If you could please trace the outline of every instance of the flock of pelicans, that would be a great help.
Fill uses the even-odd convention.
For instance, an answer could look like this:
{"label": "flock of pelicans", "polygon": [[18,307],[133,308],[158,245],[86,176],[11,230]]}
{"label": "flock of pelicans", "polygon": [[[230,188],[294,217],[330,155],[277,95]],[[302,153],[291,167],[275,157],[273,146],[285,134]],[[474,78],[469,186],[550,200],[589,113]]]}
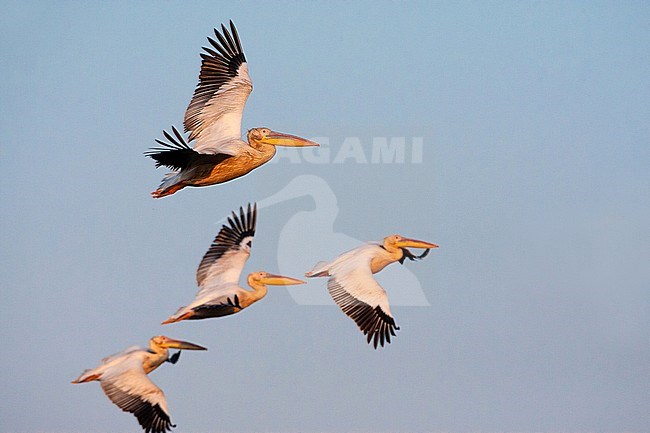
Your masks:
{"label": "flock of pelicans", "polygon": [[[189,135],[188,141],[172,126],[173,135],[162,131],[168,141],[156,140],[161,146],[145,154],[154,159],[157,167],[164,166],[173,170],[152,194],[155,199],[170,195],[188,186],[206,186],[225,182],[243,176],[271,159],[275,153],[275,146],[318,146],[318,144],[302,138],[272,131],[266,128],[253,128],[247,133],[248,142],[241,140],[241,118],[246,101],[252,89],[246,61],[236,29],[231,20],[230,31],[222,24],[221,31],[214,30],[217,40],[208,37],[212,49],[204,47],[198,84],[184,117],[184,126]],[[196,320],[233,315],[262,299],[267,293],[267,286],[305,284],[302,280],[264,272],[255,272],[248,275],[247,282],[252,290],[243,289],[239,284],[241,273],[250,254],[257,222],[257,207],[249,205],[233,214],[222,227],[200,263],[196,274],[199,290],[191,304],[182,307],[162,323],[168,324],[186,320]],[[391,263],[424,258],[431,248],[438,248],[432,243],[393,235],[384,238],[381,243],[368,243],[341,255],[329,262],[319,262],[305,277],[328,277],[327,288],[334,301],[357,325],[374,347],[390,342],[398,328],[391,313],[386,292],[372,276]],[[124,411],[133,413],[146,433],[165,433],[173,427],[163,392],[146,376],[165,362],[177,363],[181,350],[207,350],[200,345],[163,336],[157,336],[150,339],[148,348],[132,347],[103,359],[100,366],[84,371],[72,384],[98,381],[108,398]],[[425,249],[421,255],[415,255],[408,248]],[[169,349],[180,349],[170,356]]]}

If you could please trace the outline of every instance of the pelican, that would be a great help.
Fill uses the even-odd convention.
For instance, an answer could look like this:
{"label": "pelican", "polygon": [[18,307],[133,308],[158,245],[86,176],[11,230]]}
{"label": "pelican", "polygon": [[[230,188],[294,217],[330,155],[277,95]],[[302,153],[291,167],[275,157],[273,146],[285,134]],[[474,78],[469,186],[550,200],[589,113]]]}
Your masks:
{"label": "pelican", "polygon": [[[286,210],[291,209],[289,216],[280,230],[277,245],[277,253],[278,271],[285,275],[300,275],[324,257],[335,257],[342,251],[350,250],[365,242],[335,228],[339,214],[339,206],[336,194],[324,178],[311,174],[296,176],[277,192],[257,201],[258,209],[274,206],[279,206]],[[376,276],[378,283],[385,287],[391,287],[391,306],[430,306],[420,281],[414,272],[406,266],[392,266],[385,269]],[[293,286],[286,289],[298,305],[334,305],[330,296],[318,283],[305,286]],[[310,247],[296,254],[296,245],[304,245],[308,243]],[[304,197],[310,199],[299,202],[304,205],[301,210],[295,200]]]}
{"label": "pelican", "polygon": [[94,381],[99,381],[104,392],[111,401],[124,411],[133,413],[146,433],[164,433],[174,427],[171,421],[163,391],[150,380],[147,375],[165,362],[176,363],[180,355],[180,351],[170,357],[168,348],[172,348],[184,350],[208,350],[203,347],[195,344],[179,340],[175,340],[165,336],[157,336],[150,339],[148,348],[133,346],[128,348],[123,351],[102,359],[101,365],[93,369],[86,370],[76,379],[71,383],[76,384]]}
{"label": "pelican", "polygon": [[224,224],[201,261],[197,271],[197,283],[200,288],[193,302],[187,306],[179,308],[177,312],[161,323],[167,324],[185,320],[196,320],[231,315],[239,312],[266,296],[268,285],[287,285],[304,284],[304,281],[261,271],[249,274],[247,278],[248,285],[254,290],[247,290],[239,286],[239,280],[245,263],[249,256],[255,231],[257,215],[257,205],[252,208],[249,203],[246,212],[240,207],[238,216],[232,211],[232,218],[228,218],[229,226]]}
{"label": "pelican", "polygon": [[[241,140],[241,123],[244,106],[252,89],[252,84],[239,37],[234,24],[230,20],[230,32],[222,23],[220,31],[213,29],[217,40],[207,37],[212,48],[203,47],[202,61],[198,84],[184,116],[184,126],[190,137],[187,141],[176,128],[172,127],[173,135],[162,131],[168,142],[156,139],[161,146],[144,153],[156,161],[156,167],[165,166],[174,170],[165,176],[161,184],[151,195],[155,198],[160,198],[174,193],[187,186],[199,187],[222,183],[241,177],[270,160],[276,152],[275,146],[290,146],[294,147],[319,146],[314,142],[291,135],[273,131],[265,127],[250,129],[247,134],[248,142]],[[193,149],[187,144],[194,141]]]}
{"label": "pelican", "polygon": [[[420,240],[406,238],[399,235],[392,235],[384,238],[382,243],[371,242],[349,251],[339,256],[330,262],[319,262],[311,271],[306,273],[305,277],[329,277],[328,284],[328,290],[334,301],[348,317],[354,320],[362,332],[366,335],[369,344],[372,340],[375,350],[379,344],[383,347],[385,342],[390,344],[390,335],[395,336],[395,330],[399,330],[391,313],[386,292],[376,281],[372,275],[382,270],[388,265],[397,261],[403,264],[406,259],[413,260],[425,258],[431,248],[439,248],[436,244]],[[408,248],[425,248],[424,252],[418,256],[413,254]]]}

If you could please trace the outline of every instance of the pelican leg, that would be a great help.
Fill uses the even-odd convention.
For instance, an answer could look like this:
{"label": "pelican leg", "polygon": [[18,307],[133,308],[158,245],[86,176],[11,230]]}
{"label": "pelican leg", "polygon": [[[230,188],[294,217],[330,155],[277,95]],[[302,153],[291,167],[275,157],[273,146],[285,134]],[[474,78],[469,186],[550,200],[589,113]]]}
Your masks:
{"label": "pelican leg", "polygon": [[161,198],[175,193],[186,186],[187,185],[183,182],[184,183],[179,183],[170,187],[166,188],[159,188],[155,191],[151,193],[152,197],[155,198]]}

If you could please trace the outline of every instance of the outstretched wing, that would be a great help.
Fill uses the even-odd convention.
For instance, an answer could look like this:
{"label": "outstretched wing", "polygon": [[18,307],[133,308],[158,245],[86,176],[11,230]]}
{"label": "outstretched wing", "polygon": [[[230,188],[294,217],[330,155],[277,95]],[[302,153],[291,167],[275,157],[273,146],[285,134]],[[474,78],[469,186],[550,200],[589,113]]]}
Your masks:
{"label": "outstretched wing", "polygon": [[237,285],[246,261],[249,257],[256,226],[257,210],[256,203],[252,209],[249,203],[245,213],[242,206],[239,210],[239,217],[234,211],[228,219],[229,226],[224,224],[204,256],[197,270],[197,282],[201,290],[197,296],[201,296],[202,292],[216,288]]}
{"label": "outstretched wing", "polygon": [[375,350],[379,344],[383,347],[385,342],[390,344],[390,335],[395,336],[395,330],[400,329],[396,325],[390,311],[387,294],[373,277],[370,265],[372,258],[370,254],[371,249],[367,247],[362,247],[357,254],[349,254],[347,260],[335,264],[329,271],[328,290],[333,299],[346,315],[352,318],[366,337],[369,344],[372,340]]}
{"label": "outstretched wing", "polygon": [[144,154],[156,161],[156,168],[164,166],[177,171],[184,170],[196,165],[205,164],[216,165],[233,156],[232,155],[223,153],[210,154],[200,153],[190,147],[185,140],[180,132],[172,125],[173,136],[163,129],[163,133],[168,142],[157,139],[155,141],[162,147],[152,148]]}
{"label": "outstretched wing", "polygon": [[137,356],[128,356],[121,362],[112,366],[104,372],[100,380],[101,386],[104,392],[110,400],[124,411],[134,414],[143,429],[149,433],[164,433],[175,427],[171,422],[164,394],[148,377],[142,366],[142,360]]}
{"label": "outstretched wing", "polygon": [[185,130],[190,133],[189,141],[195,140],[194,150],[201,153],[232,153],[227,144],[241,139],[241,121],[245,104],[252,89],[252,83],[248,74],[247,64],[235,26],[230,20],[230,32],[222,23],[221,30],[213,29],[217,40],[208,37],[211,48],[203,47],[202,60],[199,81],[185,114],[184,121]]}

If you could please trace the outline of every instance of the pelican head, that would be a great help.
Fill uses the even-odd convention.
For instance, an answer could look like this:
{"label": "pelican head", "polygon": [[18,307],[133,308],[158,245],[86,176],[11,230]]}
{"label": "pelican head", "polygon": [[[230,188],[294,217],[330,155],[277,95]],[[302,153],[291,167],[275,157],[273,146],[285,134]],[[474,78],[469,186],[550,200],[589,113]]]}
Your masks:
{"label": "pelican head", "polygon": [[151,338],[150,342],[150,346],[152,349],[159,348],[166,349],[170,348],[186,350],[207,350],[206,348],[186,341],[172,339],[168,337],[160,335],[155,337]]}
{"label": "pelican head", "polygon": [[384,238],[383,243],[384,247],[388,250],[395,250],[399,248],[426,248],[424,249],[438,248],[438,245],[428,242],[404,237],[400,235],[395,234]]}
{"label": "pelican head", "polygon": [[252,286],[269,285],[290,285],[305,284],[304,281],[292,278],[279,275],[272,274],[267,272],[260,271],[260,272],[251,273],[248,277],[248,284]]}
{"label": "pelican head", "polygon": [[248,131],[247,137],[249,142],[256,142],[269,145],[278,146],[300,147],[319,146],[319,144],[312,141],[295,136],[273,131],[267,128],[263,127],[261,128],[254,128]]}

